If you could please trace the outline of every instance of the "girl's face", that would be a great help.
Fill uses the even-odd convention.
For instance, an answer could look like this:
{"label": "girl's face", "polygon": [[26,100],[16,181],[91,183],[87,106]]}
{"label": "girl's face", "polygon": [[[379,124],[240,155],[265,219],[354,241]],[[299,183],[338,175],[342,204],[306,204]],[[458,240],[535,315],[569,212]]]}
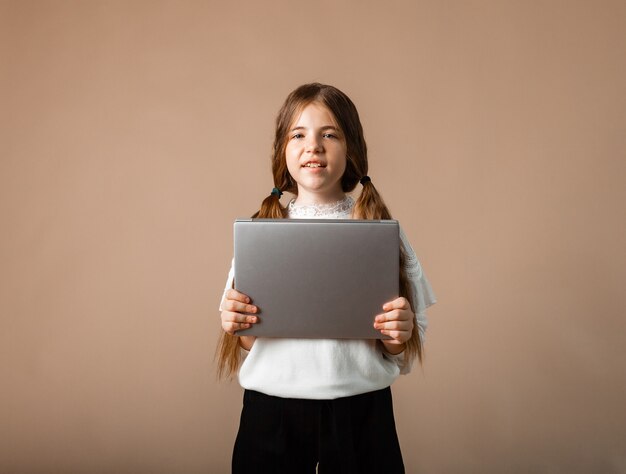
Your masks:
{"label": "girl's face", "polygon": [[347,148],[345,139],[330,110],[321,104],[315,102],[306,106],[290,128],[285,154],[288,171],[298,185],[298,202],[303,204],[328,203],[342,199],[344,195],[341,186],[341,179],[346,167],[346,156]]}

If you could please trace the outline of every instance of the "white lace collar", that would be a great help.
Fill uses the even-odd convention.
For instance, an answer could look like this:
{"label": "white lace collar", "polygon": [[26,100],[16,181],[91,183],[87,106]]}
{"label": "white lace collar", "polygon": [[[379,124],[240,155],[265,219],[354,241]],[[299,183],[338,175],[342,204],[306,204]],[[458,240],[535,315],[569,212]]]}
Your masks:
{"label": "white lace collar", "polygon": [[351,213],[354,202],[351,196],[347,195],[341,200],[334,203],[324,204],[302,205],[295,205],[295,198],[290,201],[287,207],[290,218],[297,217],[314,217],[337,218],[348,218]]}

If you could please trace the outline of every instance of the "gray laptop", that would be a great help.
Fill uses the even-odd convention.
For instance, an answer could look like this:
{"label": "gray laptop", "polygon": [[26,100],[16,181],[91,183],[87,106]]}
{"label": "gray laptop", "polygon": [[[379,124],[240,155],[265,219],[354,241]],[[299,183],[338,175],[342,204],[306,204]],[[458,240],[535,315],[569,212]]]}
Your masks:
{"label": "gray laptop", "polygon": [[383,312],[381,305],[398,297],[399,287],[399,226],[396,220],[290,219],[237,219],[234,225],[235,288],[250,297],[259,310],[259,322],[237,334],[271,337],[389,339],[373,328],[374,317]]}

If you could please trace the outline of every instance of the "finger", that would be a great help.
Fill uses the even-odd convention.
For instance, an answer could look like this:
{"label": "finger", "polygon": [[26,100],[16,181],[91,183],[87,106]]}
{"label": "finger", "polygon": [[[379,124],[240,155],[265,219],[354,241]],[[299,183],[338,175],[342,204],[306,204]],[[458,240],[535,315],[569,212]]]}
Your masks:
{"label": "finger", "polygon": [[383,306],[383,310],[386,311],[390,311],[394,309],[410,309],[410,305],[408,300],[402,296],[384,304]]}
{"label": "finger", "polygon": [[377,315],[375,318],[375,322],[383,322],[397,320],[414,320],[414,315],[411,311],[407,310],[401,310],[395,309],[397,310],[392,310],[382,314]]}
{"label": "finger", "polygon": [[248,304],[231,299],[226,299],[223,305],[223,308],[228,311],[234,312],[249,313],[258,313],[258,309],[255,305]]}
{"label": "finger", "polygon": [[406,321],[390,321],[382,323],[375,323],[374,327],[379,330],[389,330],[408,331],[412,330],[413,325],[411,321]]}
{"label": "finger", "polygon": [[227,299],[239,301],[243,303],[250,303],[251,301],[250,297],[234,289],[229,289],[226,293],[226,297]]}
{"label": "finger", "polygon": [[383,310],[385,311],[389,311],[395,309],[410,309],[410,305],[408,300],[404,297],[400,297],[388,302],[383,305]]}
{"label": "finger", "polygon": [[385,342],[396,344],[401,344],[407,341],[410,337],[410,333],[405,331],[389,330],[382,330],[381,333],[388,336],[392,338],[391,340],[385,340]]}
{"label": "finger", "polygon": [[242,314],[237,312],[225,312],[225,313],[222,319],[224,322],[245,323],[250,323],[254,324],[254,323],[258,322],[258,318],[255,316]]}
{"label": "finger", "polygon": [[223,322],[222,326],[224,330],[224,331],[233,336],[235,332],[241,330],[246,329],[250,327],[250,323]]}

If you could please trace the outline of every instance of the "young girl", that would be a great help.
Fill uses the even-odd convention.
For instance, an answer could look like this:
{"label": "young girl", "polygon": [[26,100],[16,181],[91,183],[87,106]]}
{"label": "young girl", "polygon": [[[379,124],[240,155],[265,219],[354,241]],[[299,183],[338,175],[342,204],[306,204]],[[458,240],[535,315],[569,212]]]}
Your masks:
{"label": "young girl", "polygon": [[[236,335],[235,331],[249,327],[262,319],[262,308],[257,308],[248,296],[236,290],[236,280],[232,266],[220,306],[223,332],[219,347],[219,376],[231,375],[239,370],[239,381],[244,390],[244,403],[232,463],[233,473],[304,473],[315,472],[326,473],[403,473],[404,468],[394,422],[390,385],[400,373],[409,373],[415,356],[421,361],[423,334],[426,328],[425,308],[435,303],[435,297],[412,248],[401,229],[400,268],[400,297],[384,304],[372,323],[381,333],[390,336],[389,340],[278,339]],[[253,218],[321,218],[390,219],[391,215],[369,177],[366,144],[356,107],[345,94],[332,86],[315,83],[300,86],[288,96],[277,117],[272,163],[275,187]],[[278,201],[284,191],[296,195],[285,208]],[[356,202],[348,195],[359,183],[364,187]]]}

